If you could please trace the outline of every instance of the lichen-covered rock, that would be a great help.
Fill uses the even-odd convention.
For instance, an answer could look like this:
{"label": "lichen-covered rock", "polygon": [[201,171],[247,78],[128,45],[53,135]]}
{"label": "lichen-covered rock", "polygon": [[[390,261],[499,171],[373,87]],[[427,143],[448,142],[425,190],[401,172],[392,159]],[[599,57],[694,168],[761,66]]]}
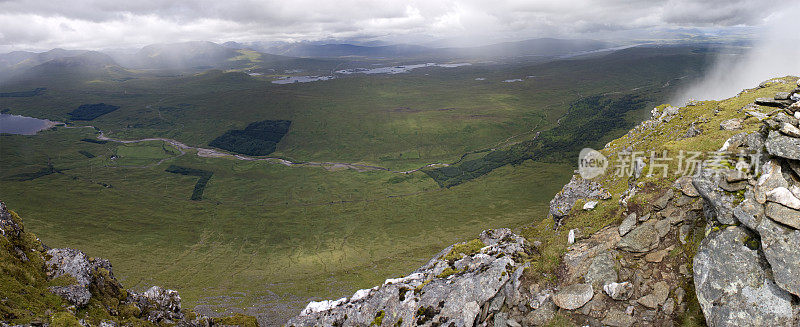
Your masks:
{"label": "lichen-covered rock", "polygon": [[637,217],[636,213],[632,213],[627,216],[626,217],[619,226],[618,229],[620,236],[624,236],[629,232],[635,227],[637,221]]}
{"label": "lichen-covered rock", "polygon": [[50,291],[55,294],[60,296],[67,301],[79,307],[85,306],[91,298],[91,294],[89,290],[85,287],[78,285],[70,285],[66,286],[54,286],[49,288]]}
{"label": "lichen-covered rock", "polygon": [[562,189],[550,202],[550,213],[557,219],[568,215],[577,200],[582,199],[589,199],[596,200],[607,199],[611,197],[610,193],[604,189],[599,183],[584,179],[576,175]]}
{"label": "lichen-covered rock", "polygon": [[800,296],[800,247],[800,231],[782,226],[769,219],[763,219],[760,223],[757,230],[760,235],[762,248],[765,256],[770,265],[776,284],[783,289],[795,295]]}
{"label": "lichen-covered rock", "polygon": [[610,283],[603,286],[604,292],[610,297],[615,300],[628,300],[633,293],[633,285],[629,282],[625,282],[619,283],[613,282],[615,283]]}
{"label": "lichen-covered rock", "polygon": [[712,233],[703,240],[693,261],[695,286],[698,300],[704,313],[707,323],[712,326],[794,326],[794,312],[791,295],[769,279],[766,262],[759,252],[746,245],[753,236],[741,227],[729,227]]}
{"label": "lichen-covered rock", "polygon": [[611,252],[606,252],[598,255],[593,258],[585,275],[585,282],[594,286],[594,287],[601,288],[606,284],[616,282],[617,280],[616,262]]}
{"label": "lichen-covered rock", "polygon": [[769,154],[780,157],[795,160],[800,160],[800,138],[791,137],[783,135],[776,131],[770,131],[767,139],[765,143],[766,148]]}
{"label": "lichen-covered rock", "polygon": [[800,211],[787,207],[777,203],[770,202],[765,205],[765,215],[770,218],[776,221],[791,227],[795,229],[800,229]]}
{"label": "lichen-covered rock", "polygon": [[128,301],[134,303],[141,311],[143,316],[149,321],[157,323],[173,323],[182,320],[184,316],[181,310],[181,299],[177,291],[162,288],[157,286],[154,286],[140,294],[132,293]]}
{"label": "lichen-covered rock", "polygon": [[0,236],[13,237],[18,237],[22,231],[22,227],[15,221],[11,213],[7,209],[4,203],[0,202]]}
{"label": "lichen-covered rock", "polygon": [[660,281],[655,283],[653,287],[653,292],[642,297],[637,300],[638,303],[648,308],[654,309],[665,302],[669,295],[669,285],[664,281]]}
{"label": "lichen-covered rock", "polygon": [[[312,302],[297,316],[289,320],[287,324],[297,326],[368,325],[374,322],[376,316],[382,313],[384,325],[412,326],[450,325],[457,326],[470,326],[500,310],[503,304],[514,305],[525,302],[519,296],[520,279],[525,266],[513,259],[520,253],[531,253],[525,240],[506,229],[484,231],[479,239],[449,247],[411,275],[402,278],[390,279],[380,286],[356,292],[353,296],[330,302]],[[465,251],[465,244],[471,244],[469,251]],[[480,242],[481,247],[474,246],[476,242]],[[443,270],[436,269],[443,266],[447,268]]]}
{"label": "lichen-covered rock", "polygon": [[715,220],[722,224],[731,225],[736,224],[737,221],[733,213],[734,201],[734,196],[726,192],[718,186],[723,183],[724,176],[721,171],[707,168],[703,168],[699,174],[693,178],[693,185],[705,202],[709,210],[706,214],[707,219]]}
{"label": "lichen-covered rock", "polygon": [[615,309],[611,309],[606,316],[602,321],[603,326],[619,327],[628,327],[632,326],[635,322],[635,318],[623,311]]}
{"label": "lichen-covered rock", "polygon": [[90,286],[95,280],[95,276],[102,275],[98,273],[101,268],[110,276],[112,276],[112,267],[108,260],[96,258],[89,258],[86,254],[81,251],[73,249],[50,249],[45,253],[50,257],[45,264],[45,272],[50,279],[58,278],[65,275],[69,275],[75,279],[76,284],[72,285],[56,287],[51,287],[50,291],[60,296],[66,300],[80,307],[86,305],[91,298],[91,294],[89,290]]}
{"label": "lichen-covered rock", "polygon": [[729,131],[738,130],[742,128],[742,119],[740,118],[734,118],[723,121],[720,125],[720,129]]}
{"label": "lichen-covered rock", "polygon": [[625,251],[641,253],[650,251],[658,247],[660,240],[659,233],[655,226],[656,222],[651,220],[651,221],[646,222],[625,235],[618,243],[618,248]]}
{"label": "lichen-covered rock", "polygon": [[575,284],[561,288],[553,297],[553,303],[560,308],[568,310],[574,310],[581,307],[591,300],[594,294],[593,288],[591,284]]}

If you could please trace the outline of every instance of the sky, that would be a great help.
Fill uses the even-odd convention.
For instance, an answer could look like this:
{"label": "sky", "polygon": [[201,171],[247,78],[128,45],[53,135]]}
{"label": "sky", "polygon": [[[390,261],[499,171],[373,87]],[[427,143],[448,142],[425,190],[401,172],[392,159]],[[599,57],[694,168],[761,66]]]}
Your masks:
{"label": "sky", "polygon": [[140,47],[149,44],[204,40],[218,42],[284,41],[288,42],[328,40],[361,43],[395,43],[432,44],[465,45],[543,37],[613,39],[659,37],[670,31],[736,32],[767,25],[772,17],[797,0],[478,0],[332,0],[188,0],[184,1],[166,0],[107,1],[95,0],[0,0],[0,51],[25,50],[44,50],[58,47],[70,49],[99,49]]}

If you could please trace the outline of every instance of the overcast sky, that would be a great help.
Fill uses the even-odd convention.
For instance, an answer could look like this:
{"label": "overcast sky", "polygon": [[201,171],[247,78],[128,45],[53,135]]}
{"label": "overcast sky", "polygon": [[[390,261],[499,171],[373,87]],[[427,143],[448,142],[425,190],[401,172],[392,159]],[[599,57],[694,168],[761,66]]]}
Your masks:
{"label": "overcast sky", "polygon": [[0,0],[0,51],[23,50],[42,50],[57,47],[73,49],[130,48],[148,44],[197,40],[224,41],[309,41],[334,39],[368,42],[401,42],[425,44],[435,40],[451,40],[480,43],[542,37],[581,38],[607,38],[640,37],[667,30],[691,28],[701,28],[706,31],[739,31],[769,23],[770,19],[783,8],[797,0],[465,0],[385,0],[362,1],[358,0],[193,0],[185,1],[163,0],[106,1],[96,0]]}

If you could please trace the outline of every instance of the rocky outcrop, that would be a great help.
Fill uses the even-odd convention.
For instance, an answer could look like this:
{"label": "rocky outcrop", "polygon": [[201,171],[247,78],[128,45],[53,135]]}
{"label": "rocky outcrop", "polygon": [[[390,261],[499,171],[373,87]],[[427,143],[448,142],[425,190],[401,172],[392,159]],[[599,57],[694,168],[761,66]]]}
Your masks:
{"label": "rocky outcrop", "polygon": [[[286,325],[293,326],[363,326],[369,325],[388,326],[486,326],[502,320],[506,325],[516,325],[529,310],[528,299],[522,297],[520,278],[525,267],[518,256],[530,254],[532,250],[525,240],[506,229],[484,231],[479,239],[449,247],[412,274],[401,278],[387,279],[384,284],[370,289],[359,290],[349,298],[309,303],[299,316],[291,319]],[[501,313],[500,308],[512,308]]]}
{"label": "rocky outcrop", "polygon": [[757,249],[750,248],[753,235],[742,227],[729,227],[710,235],[703,241],[694,260],[694,280],[698,298],[704,312],[707,323],[712,326],[794,326],[794,310],[790,294],[776,285],[768,276],[768,265]]}
{"label": "rocky outcrop", "polygon": [[564,186],[560,192],[558,192],[550,203],[550,214],[558,220],[568,215],[578,199],[604,200],[608,199],[612,196],[607,190],[603,189],[601,185],[596,182],[584,179],[576,175],[572,178],[568,184]]}
{"label": "rocky outcrop", "polygon": [[[730,154],[739,153],[756,154],[747,166],[759,167],[757,171],[719,167],[705,167],[700,175],[694,178],[694,184],[703,197],[707,208],[705,217],[711,233],[705,238],[694,261],[694,279],[700,304],[710,326],[758,325],[765,326],[797,326],[800,322],[800,307],[795,299],[800,293],[800,198],[800,172],[792,168],[800,166],[800,134],[796,133],[798,121],[794,116],[799,108],[792,99],[794,93],[777,94],[775,99],[759,99],[756,104],[786,108],[763,120],[764,125],[760,132],[735,136],[728,140],[722,150]],[[742,177],[735,179],[742,186],[730,189],[732,173]]]}
{"label": "rocky outcrop", "polygon": [[[23,278],[21,285],[37,279],[44,281],[45,287],[40,291],[42,296],[48,291],[61,297],[69,311],[60,313],[80,322],[84,326],[95,325],[88,322],[90,313],[104,317],[100,326],[116,326],[117,322],[107,317],[116,317],[122,320],[135,318],[138,325],[151,326],[166,324],[177,324],[183,326],[208,326],[214,323],[209,317],[195,315],[189,320],[181,306],[181,300],[177,291],[164,289],[155,286],[140,294],[124,289],[113,275],[111,263],[104,259],[90,257],[81,251],[73,249],[46,249],[36,237],[25,232],[20,219],[14,213],[7,210],[5,204],[0,201],[0,250],[4,256],[8,253],[25,264],[13,268],[14,274]],[[30,285],[21,292],[31,292]],[[45,315],[55,315],[51,310]],[[4,322],[0,321],[0,326],[6,326]],[[4,264],[14,264],[14,262],[4,262]],[[1,321],[5,316],[0,316]]]}

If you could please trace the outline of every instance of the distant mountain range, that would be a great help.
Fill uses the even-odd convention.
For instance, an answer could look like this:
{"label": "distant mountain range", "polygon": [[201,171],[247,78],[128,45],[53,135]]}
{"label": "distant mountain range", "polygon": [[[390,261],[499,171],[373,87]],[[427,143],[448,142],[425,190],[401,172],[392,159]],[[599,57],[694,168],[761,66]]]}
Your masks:
{"label": "distant mountain range", "polygon": [[416,45],[394,45],[368,46],[348,44],[318,44],[306,42],[292,43],[266,42],[244,43],[228,42],[221,44],[203,41],[148,45],[134,52],[110,51],[106,52],[56,49],[40,53],[22,51],[0,54],[0,80],[33,78],[40,76],[76,75],[81,76],[103,76],[111,74],[118,78],[122,75],[133,74],[127,69],[184,72],[197,72],[211,69],[234,70],[265,73],[283,73],[288,70],[312,71],[317,70],[330,70],[346,60],[358,59],[363,60],[385,59],[406,60],[445,60],[523,57],[553,57],[607,48],[615,45],[606,42],[590,40],[569,40],[542,38],[477,47],[455,48],[434,48]]}

